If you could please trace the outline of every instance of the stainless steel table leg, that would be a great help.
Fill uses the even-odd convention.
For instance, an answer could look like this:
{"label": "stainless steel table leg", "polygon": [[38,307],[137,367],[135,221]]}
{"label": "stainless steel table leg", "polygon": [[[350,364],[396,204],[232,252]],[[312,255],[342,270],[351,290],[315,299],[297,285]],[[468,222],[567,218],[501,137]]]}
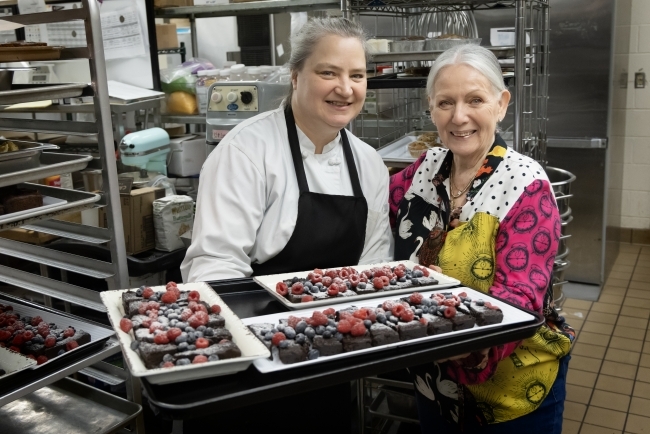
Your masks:
{"label": "stainless steel table leg", "polygon": [[364,378],[359,378],[361,379],[356,380],[357,394],[357,400],[358,422],[358,433],[363,434],[365,431],[365,409],[364,402],[365,398],[364,389]]}
{"label": "stainless steel table leg", "polygon": [[[129,372],[126,381],[126,391],[128,400],[137,404],[142,405],[142,399],[141,384],[139,378],[134,377]],[[143,413],[139,413],[141,414],[135,419],[135,434],[145,434],[145,430],[144,423]]]}

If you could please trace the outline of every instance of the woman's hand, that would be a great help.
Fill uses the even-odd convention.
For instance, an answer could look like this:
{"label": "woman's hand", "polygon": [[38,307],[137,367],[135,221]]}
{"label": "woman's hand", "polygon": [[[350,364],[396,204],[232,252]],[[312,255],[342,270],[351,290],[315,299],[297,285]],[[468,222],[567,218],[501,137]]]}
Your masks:
{"label": "woman's hand", "polygon": [[442,273],[442,269],[439,267],[434,265],[430,265],[427,267],[439,273]]}
{"label": "woman's hand", "polygon": [[490,348],[486,348],[481,350],[470,353],[466,353],[456,356],[445,359],[438,360],[435,362],[440,363],[448,361],[453,361],[457,364],[467,369],[480,370],[484,369],[487,365]]}

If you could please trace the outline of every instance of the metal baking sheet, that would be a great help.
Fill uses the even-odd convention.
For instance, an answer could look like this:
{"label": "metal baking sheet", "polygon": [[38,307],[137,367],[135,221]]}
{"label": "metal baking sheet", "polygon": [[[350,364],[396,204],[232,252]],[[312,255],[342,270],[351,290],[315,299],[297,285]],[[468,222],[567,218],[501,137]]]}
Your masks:
{"label": "metal baking sheet", "polygon": [[[446,50],[427,50],[425,51],[397,52],[385,53],[377,53],[372,55],[372,61],[375,63],[405,61],[433,61]],[[515,46],[484,46],[489,50],[499,59],[509,58],[515,55]],[[528,47],[528,52],[531,50]]]}
{"label": "metal baking sheet", "polygon": [[[218,304],[222,307],[221,315],[226,321],[225,327],[229,330],[233,337],[233,342],[241,349],[242,357],[169,368],[148,369],[138,354],[129,347],[133,339],[133,332],[125,333],[120,329],[119,324],[125,313],[122,304],[122,293],[128,289],[105,291],[100,294],[103,302],[107,308],[109,319],[114,328],[131,374],[137,377],[147,377],[147,380],[153,384],[162,384],[186,381],[236,373],[247,369],[254,360],[261,358],[267,358],[271,355],[265,345],[259,341],[207,283],[200,282],[177,285],[181,291],[190,291],[195,290],[199,292],[202,300],[206,301],[209,305]],[[156,291],[165,291],[165,286],[151,287]]]}
{"label": "metal baking sheet", "polygon": [[38,157],[44,149],[59,149],[57,145],[6,139],[0,139],[0,146],[8,142],[12,143],[20,149],[13,151],[9,151],[0,153],[0,173],[14,172],[26,168],[38,167],[39,161]]}
{"label": "metal baking sheet", "polygon": [[[352,301],[371,299],[375,298],[384,294],[403,294],[421,290],[428,290],[441,289],[459,285],[460,281],[440,273],[433,270],[429,270],[431,276],[438,280],[438,284],[392,290],[385,290],[381,292],[325,299],[312,301],[308,305],[301,303],[294,303],[277,293],[276,288],[276,284],[281,281],[291,279],[294,277],[302,278],[306,278],[311,271],[306,271],[253,277],[253,279],[276,299],[286,307],[292,310],[303,309],[309,307],[329,306],[333,304],[344,303]],[[418,264],[411,261],[396,261],[387,263],[360,265],[352,267],[358,271],[362,271],[380,266],[387,265],[394,267],[399,264],[403,264],[407,267],[411,269]]]}
{"label": "metal baking sheet", "polygon": [[67,202],[59,204],[55,207],[49,208],[43,211],[39,211],[39,208],[34,208],[29,212],[18,217],[3,218],[0,214],[0,230],[23,226],[34,221],[45,219],[50,219],[55,216],[85,209],[93,207],[95,203],[101,199],[101,195],[80,191],[29,183],[20,183],[18,187],[37,190],[41,195],[65,200]]}
{"label": "metal baking sheet", "polygon": [[84,170],[94,157],[87,155],[43,152],[36,156],[36,164],[32,167],[21,169],[21,166],[16,167],[13,162],[6,162],[14,168],[10,173],[6,173],[0,161],[0,187],[41,179],[50,176],[65,173],[69,173]]}
{"label": "metal baking sheet", "polygon": [[16,104],[20,103],[56,99],[71,98],[81,96],[85,88],[90,85],[86,83],[73,83],[71,84],[62,84],[41,86],[5,91],[0,91],[0,100],[3,105]]}
{"label": "metal baking sheet", "polygon": [[[89,323],[78,319],[56,314],[51,312],[6,300],[0,297],[0,303],[12,306],[14,311],[21,316],[27,316],[31,317],[40,316],[46,323],[54,323],[60,328],[74,327],[75,330],[82,330],[90,334],[91,338],[90,342],[79,346],[78,347],[59,356],[50,359],[45,363],[32,367],[35,369],[45,366],[58,359],[65,359],[67,355],[71,354],[95,343],[106,340],[115,334],[109,327]],[[3,377],[0,377],[1,384]]]}
{"label": "metal baking sheet", "polygon": [[15,352],[3,347],[0,347],[0,368],[5,372],[4,374],[0,373],[0,381],[7,378],[16,373],[36,365],[36,361],[21,354]]}
{"label": "metal baking sheet", "polygon": [[114,432],[137,416],[142,410],[141,406],[132,402],[69,378],[65,378],[10,403],[0,408],[0,417],[3,434],[22,434],[26,433],[35,434],[105,434]]}
{"label": "metal baking sheet", "polygon": [[[455,294],[466,292],[468,296],[474,300],[481,299],[488,301],[500,308],[504,314],[503,323],[481,326],[475,325],[473,328],[414,339],[381,346],[375,346],[370,348],[328,356],[322,356],[314,360],[309,360],[292,364],[285,364],[280,361],[276,347],[272,351],[273,359],[259,359],[254,362],[255,367],[262,373],[281,371],[333,360],[346,358],[365,353],[371,353],[393,347],[401,347],[429,341],[433,343],[453,336],[456,343],[462,342],[463,338],[470,336],[475,333],[525,323],[536,320],[534,316],[527,312],[488,295],[466,287],[458,287],[444,290]],[[261,323],[276,323],[281,319],[286,319],[290,315],[301,317],[310,317],[314,311],[323,309],[305,309],[297,311],[247,318],[242,321],[247,325]],[[387,300],[396,300],[400,297],[394,292],[382,293],[383,296],[365,300],[338,304],[331,304],[327,306],[339,310],[350,306],[365,307],[375,307]],[[417,291],[427,298],[438,291]],[[415,289],[411,288],[409,293],[415,292]]]}
{"label": "metal baking sheet", "polygon": [[38,61],[47,60],[58,60],[64,47],[60,46],[28,46],[0,47],[0,62]]}

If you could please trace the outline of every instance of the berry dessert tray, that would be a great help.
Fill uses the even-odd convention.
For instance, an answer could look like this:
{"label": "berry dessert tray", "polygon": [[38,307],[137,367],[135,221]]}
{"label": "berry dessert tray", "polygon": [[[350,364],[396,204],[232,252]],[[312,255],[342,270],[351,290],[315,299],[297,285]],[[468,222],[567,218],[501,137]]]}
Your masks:
{"label": "berry dessert tray", "polygon": [[0,298],[0,340],[5,347],[33,358],[39,363],[31,368],[36,369],[59,359],[64,359],[69,354],[105,341],[115,333],[107,327],[86,322],[76,318],[57,314]]}
{"label": "berry dessert tray", "polygon": [[248,318],[242,320],[271,351],[273,357],[255,360],[254,365],[262,373],[273,372],[408,345],[454,339],[454,344],[462,343],[464,338],[473,338],[479,333],[489,333],[504,327],[538,321],[534,315],[493,297],[465,287],[460,287],[441,291],[414,292],[400,297],[393,293],[357,304],[347,303],[337,304],[325,310],[310,309]]}
{"label": "berry dessert tray", "polygon": [[311,307],[329,306],[333,304],[368,299],[391,294],[407,294],[415,291],[443,289],[459,285],[460,281],[410,261],[396,261],[380,264],[359,265],[354,267],[348,267],[271,275],[252,277],[255,281],[286,307],[293,310]]}
{"label": "berry dessert tray", "polygon": [[208,284],[202,282],[177,285],[171,281],[165,286],[143,287],[132,290],[114,290],[101,292],[102,301],[108,309],[109,319],[116,333],[131,374],[137,377],[146,377],[151,384],[165,384],[231,374],[247,369],[254,360],[271,356],[269,350],[254,335],[212,289]]}
{"label": "berry dessert tray", "polygon": [[36,361],[19,353],[0,347],[0,379],[4,379],[12,375],[25,369],[31,368],[37,364]]}

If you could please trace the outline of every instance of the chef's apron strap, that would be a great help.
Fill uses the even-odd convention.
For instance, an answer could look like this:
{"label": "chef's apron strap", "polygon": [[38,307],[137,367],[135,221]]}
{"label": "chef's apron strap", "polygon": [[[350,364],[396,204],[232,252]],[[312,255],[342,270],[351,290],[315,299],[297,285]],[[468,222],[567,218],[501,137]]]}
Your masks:
{"label": "chef's apron strap", "polygon": [[350,144],[345,129],[341,129],[340,131],[344,154],[346,159],[347,164],[353,191],[355,197],[363,197],[363,194],[360,183],[358,173],[355,162],[352,152]]}
{"label": "chef's apron strap", "polygon": [[287,128],[289,143],[297,179],[300,193],[309,192],[309,188],[304,167],[295,121],[291,107],[287,106],[284,111],[285,115],[285,120]]}

